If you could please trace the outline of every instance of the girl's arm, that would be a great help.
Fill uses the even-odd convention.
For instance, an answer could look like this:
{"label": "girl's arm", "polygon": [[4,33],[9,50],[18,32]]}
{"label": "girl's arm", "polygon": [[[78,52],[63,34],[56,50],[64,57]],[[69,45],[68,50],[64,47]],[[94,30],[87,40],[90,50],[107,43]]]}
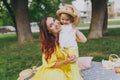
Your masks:
{"label": "girl's arm", "polygon": [[80,15],[79,11],[75,8],[73,8],[76,15],[76,17],[74,19],[73,26],[76,27],[80,22]]}
{"label": "girl's arm", "polygon": [[74,14],[77,16],[74,18],[73,27],[75,27],[79,24],[80,20],[80,14],[76,7],[75,7],[72,5],[66,4],[65,6],[71,7],[74,11]]}
{"label": "girl's arm", "polygon": [[77,41],[83,43],[87,42],[87,39],[82,32],[81,32],[77,29],[76,31]]}

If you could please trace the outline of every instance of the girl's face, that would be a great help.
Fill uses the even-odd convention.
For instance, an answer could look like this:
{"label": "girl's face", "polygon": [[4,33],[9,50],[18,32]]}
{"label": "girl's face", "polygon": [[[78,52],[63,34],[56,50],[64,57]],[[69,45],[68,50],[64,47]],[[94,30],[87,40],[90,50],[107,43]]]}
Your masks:
{"label": "girl's face", "polygon": [[65,25],[71,23],[71,21],[70,17],[66,14],[60,14],[60,21],[62,25]]}
{"label": "girl's face", "polygon": [[61,29],[61,25],[59,21],[51,17],[48,17],[46,22],[48,31],[54,35],[57,35]]}

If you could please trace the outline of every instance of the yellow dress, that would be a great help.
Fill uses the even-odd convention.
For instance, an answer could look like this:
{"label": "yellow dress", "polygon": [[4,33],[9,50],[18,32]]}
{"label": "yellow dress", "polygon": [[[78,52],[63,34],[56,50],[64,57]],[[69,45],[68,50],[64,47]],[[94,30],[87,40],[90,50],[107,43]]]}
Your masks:
{"label": "yellow dress", "polygon": [[48,60],[48,61],[47,63],[44,57],[46,56],[43,54],[42,59],[42,63],[43,63],[41,67],[39,69],[35,75],[31,80],[74,80],[73,77],[70,66],[70,64],[67,64],[57,68],[53,68],[50,66],[52,66],[56,63],[54,62],[58,62],[64,60],[66,58],[64,54],[60,49],[58,46],[52,55],[51,57],[52,58]]}
{"label": "yellow dress", "polygon": [[[82,75],[80,73],[80,68],[78,66],[77,62],[73,62],[75,63],[70,64],[71,71],[73,76],[73,80],[83,80]],[[65,48],[64,51],[66,54],[71,55],[69,56],[76,55],[78,57],[79,57],[78,50],[77,48]]]}

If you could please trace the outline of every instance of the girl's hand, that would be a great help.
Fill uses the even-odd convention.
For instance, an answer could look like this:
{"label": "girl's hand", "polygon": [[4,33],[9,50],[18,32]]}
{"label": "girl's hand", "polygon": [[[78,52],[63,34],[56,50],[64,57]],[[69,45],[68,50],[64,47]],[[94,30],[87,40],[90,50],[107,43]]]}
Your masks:
{"label": "girl's hand", "polygon": [[75,6],[68,4],[64,5],[73,9],[76,16],[80,16],[79,12]]}

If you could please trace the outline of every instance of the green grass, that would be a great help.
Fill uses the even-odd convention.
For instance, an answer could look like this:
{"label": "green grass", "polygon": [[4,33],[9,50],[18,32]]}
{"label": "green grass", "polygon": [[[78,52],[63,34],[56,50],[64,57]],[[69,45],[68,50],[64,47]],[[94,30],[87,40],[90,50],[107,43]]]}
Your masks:
{"label": "green grass", "polygon": [[108,25],[120,25],[120,19],[119,21],[117,20],[113,21],[108,21]]}
{"label": "green grass", "polygon": [[[25,69],[30,68],[35,65],[38,66],[42,64],[41,61],[41,50],[38,38],[38,33],[34,33],[34,37],[37,39],[33,42],[31,42],[21,45],[17,43],[17,39],[15,34],[0,34],[0,80],[16,80],[20,71]],[[100,39],[96,40],[88,40],[88,42],[84,44],[79,43],[79,50],[80,56],[91,56],[95,57],[92,59],[95,61],[101,61],[103,59],[108,59],[108,57],[109,55],[115,53],[113,54],[118,54],[120,57],[120,28],[116,29],[109,29],[108,34],[104,35],[104,37]],[[87,36],[88,31],[86,30],[82,30],[83,33]]]}
{"label": "green grass", "polygon": [[[120,20],[116,20],[114,21],[108,21],[108,25],[120,25]],[[91,24],[89,23],[79,23],[79,26],[82,27],[89,26]]]}
{"label": "green grass", "polygon": [[[109,29],[108,33],[106,35],[105,34],[103,38],[96,40],[92,39],[94,40],[88,40],[86,44],[80,44],[79,42],[79,51],[81,56],[87,56],[85,55],[90,56],[94,56],[94,60],[97,61],[101,61],[103,59],[108,59],[108,56],[111,54],[118,54],[120,57],[120,35],[119,37],[120,33],[120,30],[119,32],[120,28],[117,29]],[[84,31],[85,34],[89,33],[87,32],[89,31]]]}
{"label": "green grass", "polygon": [[[38,40],[37,40],[34,42],[27,43],[22,45],[17,44],[17,39],[15,35],[16,34],[0,34],[0,43],[1,41],[0,46],[0,80],[17,80],[18,74],[21,70],[28,68],[30,68],[35,65],[37,65],[37,66],[41,64],[41,51],[39,45],[40,45]],[[38,34],[35,33],[35,37],[37,37]]]}

